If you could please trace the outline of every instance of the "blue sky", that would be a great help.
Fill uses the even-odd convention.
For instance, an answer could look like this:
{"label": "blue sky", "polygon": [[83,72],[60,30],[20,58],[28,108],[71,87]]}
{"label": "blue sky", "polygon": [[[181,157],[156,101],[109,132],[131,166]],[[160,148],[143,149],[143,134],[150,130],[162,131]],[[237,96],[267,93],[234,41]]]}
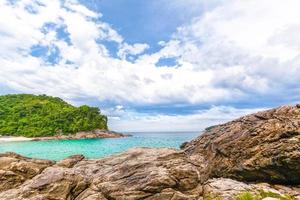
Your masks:
{"label": "blue sky", "polygon": [[175,4],[168,0],[147,1],[129,0],[117,0],[113,1],[107,0],[89,0],[87,1],[79,1],[89,8],[97,12],[101,12],[103,16],[103,20],[108,22],[125,38],[128,43],[146,43],[154,45],[163,40],[169,40],[172,35],[180,25],[188,22],[194,17],[199,16],[203,6],[199,3],[194,3],[195,7],[191,9],[188,4],[181,6]]}
{"label": "blue sky", "polygon": [[109,116],[109,125],[111,129],[121,131],[198,131],[208,126],[224,122],[249,113],[284,104],[296,104],[300,98],[300,37],[300,15],[297,9],[300,5],[299,1],[261,0],[242,1],[234,0],[158,0],[154,1],[128,0],[36,0],[32,1],[22,0],[0,0],[0,94],[19,93],[45,94],[60,97],[75,105],[87,104],[100,107],[103,113]]}

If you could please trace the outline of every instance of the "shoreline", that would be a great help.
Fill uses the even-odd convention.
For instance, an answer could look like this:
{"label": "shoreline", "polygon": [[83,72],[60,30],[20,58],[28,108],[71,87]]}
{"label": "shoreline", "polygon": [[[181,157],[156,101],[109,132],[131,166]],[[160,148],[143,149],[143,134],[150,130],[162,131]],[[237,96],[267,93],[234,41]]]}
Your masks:
{"label": "shoreline", "polygon": [[21,136],[0,136],[0,143],[16,142],[33,141],[38,141],[57,140],[68,140],[87,139],[107,138],[117,138],[128,137],[132,136],[129,134],[125,134],[107,130],[94,130],[92,131],[87,131],[79,132],[74,134],[58,135],[54,136],[38,137],[32,137],[32,138]]}
{"label": "shoreline", "polygon": [[33,139],[35,138],[29,138],[21,136],[0,136],[0,143],[16,142],[31,141],[35,140]]}
{"label": "shoreline", "polygon": [[[245,116],[207,130],[193,140],[183,145],[182,149],[135,147],[124,152],[94,159],[89,159],[80,154],[67,157],[63,160],[55,161],[25,157],[12,152],[0,153],[0,172],[1,176],[0,187],[0,200],[15,199],[74,199],[78,200],[91,199],[113,199],[117,200],[130,199],[158,200],[165,199],[183,200],[210,199],[230,200],[241,199],[252,199],[265,200],[269,199],[300,200],[300,150],[299,146],[300,138],[299,123],[300,117],[300,106],[283,106],[278,108],[260,112]],[[99,130],[90,132],[76,133],[77,136],[94,137],[106,134],[116,136],[116,133]]]}

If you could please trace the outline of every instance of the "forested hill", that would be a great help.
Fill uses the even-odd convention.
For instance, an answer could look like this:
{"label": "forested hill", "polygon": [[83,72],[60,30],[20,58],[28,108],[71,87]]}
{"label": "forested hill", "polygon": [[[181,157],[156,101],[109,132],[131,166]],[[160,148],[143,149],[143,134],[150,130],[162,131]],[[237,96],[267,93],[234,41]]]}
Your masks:
{"label": "forested hill", "polygon": [[84,106],[76,107],[71,105],[59,98],[42,95],[37,96],[29,94],[15,94],[13,95],[6,95],[0,96],[0,135],[24,136],[28,137],[51,136],[59,134],[64,134],[75,133],[81,131],[88,131],[96,129],[107,129],[107,117],[101,114],[99,109],[95,107]]}

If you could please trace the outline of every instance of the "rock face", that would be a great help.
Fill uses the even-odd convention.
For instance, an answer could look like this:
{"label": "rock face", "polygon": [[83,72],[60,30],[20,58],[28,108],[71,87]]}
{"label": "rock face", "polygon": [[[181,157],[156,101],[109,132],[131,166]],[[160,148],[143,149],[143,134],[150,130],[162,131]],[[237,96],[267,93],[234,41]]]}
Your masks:
{"label": "rock face", "polygon": [[[40,170],[40,173],[31,173],[30,170],[24,170],[22,182],[18,179],[12,177],[9,182],[3,182],[2,185],[11,186],[6,188],[2,186],[2,192],[0,192],[0,200],[6,200],[10,199],[19,200],[85,200],[137,200],[141,199],[146,200],[198,200],[202,198],[207,199],[215,199],[234,200],[238,195],[248,191],[255,195],[262,195],[275,197],[288,200],[287,195],[296,199],[300,199],[300,186],[294,186],[271,185],[266,183],[251,184],[223,178],[211,179],[202,184],[200,182],[200,175],[198,169],[188,158],[183,151],[178,151],[171,149],[160,149],[136,148],[122,154],[106,158],[95,160],[87,160],[80,156],[72,156],[56,163],[38,160],[30,160],[15,154],[2,154],[1,159],[15,158],[15,163],[29,162],[27,164],[29,168],[38,163],[42,166],[49,166]],[[7,167],[5,171],[10,171]]]}
{"label": "rock face", "polygon": [[40,173],[46,168],[54,164],[54,162],[45,160],[30,159],[19,155],[14,153],[3,153],[5,154],[0,154],[0,192],[3,191],[19,186],[27,180],[32,178]]}
{"label": "rock face", "polygon": [[[50,161],[31,159],[12,153],[0,154],[0,200],[14,199],[19,200],[23,199],[30,200],[140,200],[193,200],[218,198],[231,200],[235,199],[244,192],[254,195],[260,199],[266,198],[291,199],[300,199],[300,149],[299,145],[300,129],[300,107],[285,106],[280,108],[258,113],[240,118],[228,123],[210,128],[202,135],[190,142],[182,145],[183,150],[163,148],[159,149],[143,148],[135,148],[121,154],[99,159],[89,160],[80,155],[70,157],[55,163]],[[249,183],[253,180],[257,183]]]}
{"label": "rock face", "polygon": [[90,199],[126,199],[130,200],[141,199],[153,200],[158,199],[196,199],[202,194],[202,188],[199,182],[199,175],[197,167],[190,163],[189,159],[185,156],[184,152],[171,149],[160,149],[138,148],[126,152],[122,154],[97,160],[83,160],[81,156],[73,156],[47,168],[40,174],[27,181],[20,186],[0,193],[0,199],[73,199],[77,200]]}
{"label": "rock face", "polygon": [[202,175],[202,181],[206,181],[208,178],[217,177],[225,177],[232,178],[243,181],[264,181],[273,183],[290,184],[300,184],[300,106],[285,106],[278,108],[246,116],[222,125],[212,127],[204,132],[205,133],[184,146],[184,151],[189,155],[192,160],[200,166],[199,170]]}

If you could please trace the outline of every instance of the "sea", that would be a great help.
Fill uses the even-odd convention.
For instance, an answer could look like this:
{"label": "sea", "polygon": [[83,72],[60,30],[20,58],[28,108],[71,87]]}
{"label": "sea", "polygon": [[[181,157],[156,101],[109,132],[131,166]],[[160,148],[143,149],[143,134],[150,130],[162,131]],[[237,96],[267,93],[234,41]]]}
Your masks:
{"label": "sea", "polygon": [[130,148],[139,147],[146,147],[161,148],[165,147],[178,149],[182,143],[190,141],[200,135],[200,131],[196,132],[140,132],[130,133],[132,137],[116,138],[86,139],[74,140],[63,140],[41,141],[32,141],[14,142],[0,143],[0,153],[7,152],[14,152],[28,157],[52,160],[58,161],[72,155],[80,154],[90,159],[99,158],[123,152]]}

